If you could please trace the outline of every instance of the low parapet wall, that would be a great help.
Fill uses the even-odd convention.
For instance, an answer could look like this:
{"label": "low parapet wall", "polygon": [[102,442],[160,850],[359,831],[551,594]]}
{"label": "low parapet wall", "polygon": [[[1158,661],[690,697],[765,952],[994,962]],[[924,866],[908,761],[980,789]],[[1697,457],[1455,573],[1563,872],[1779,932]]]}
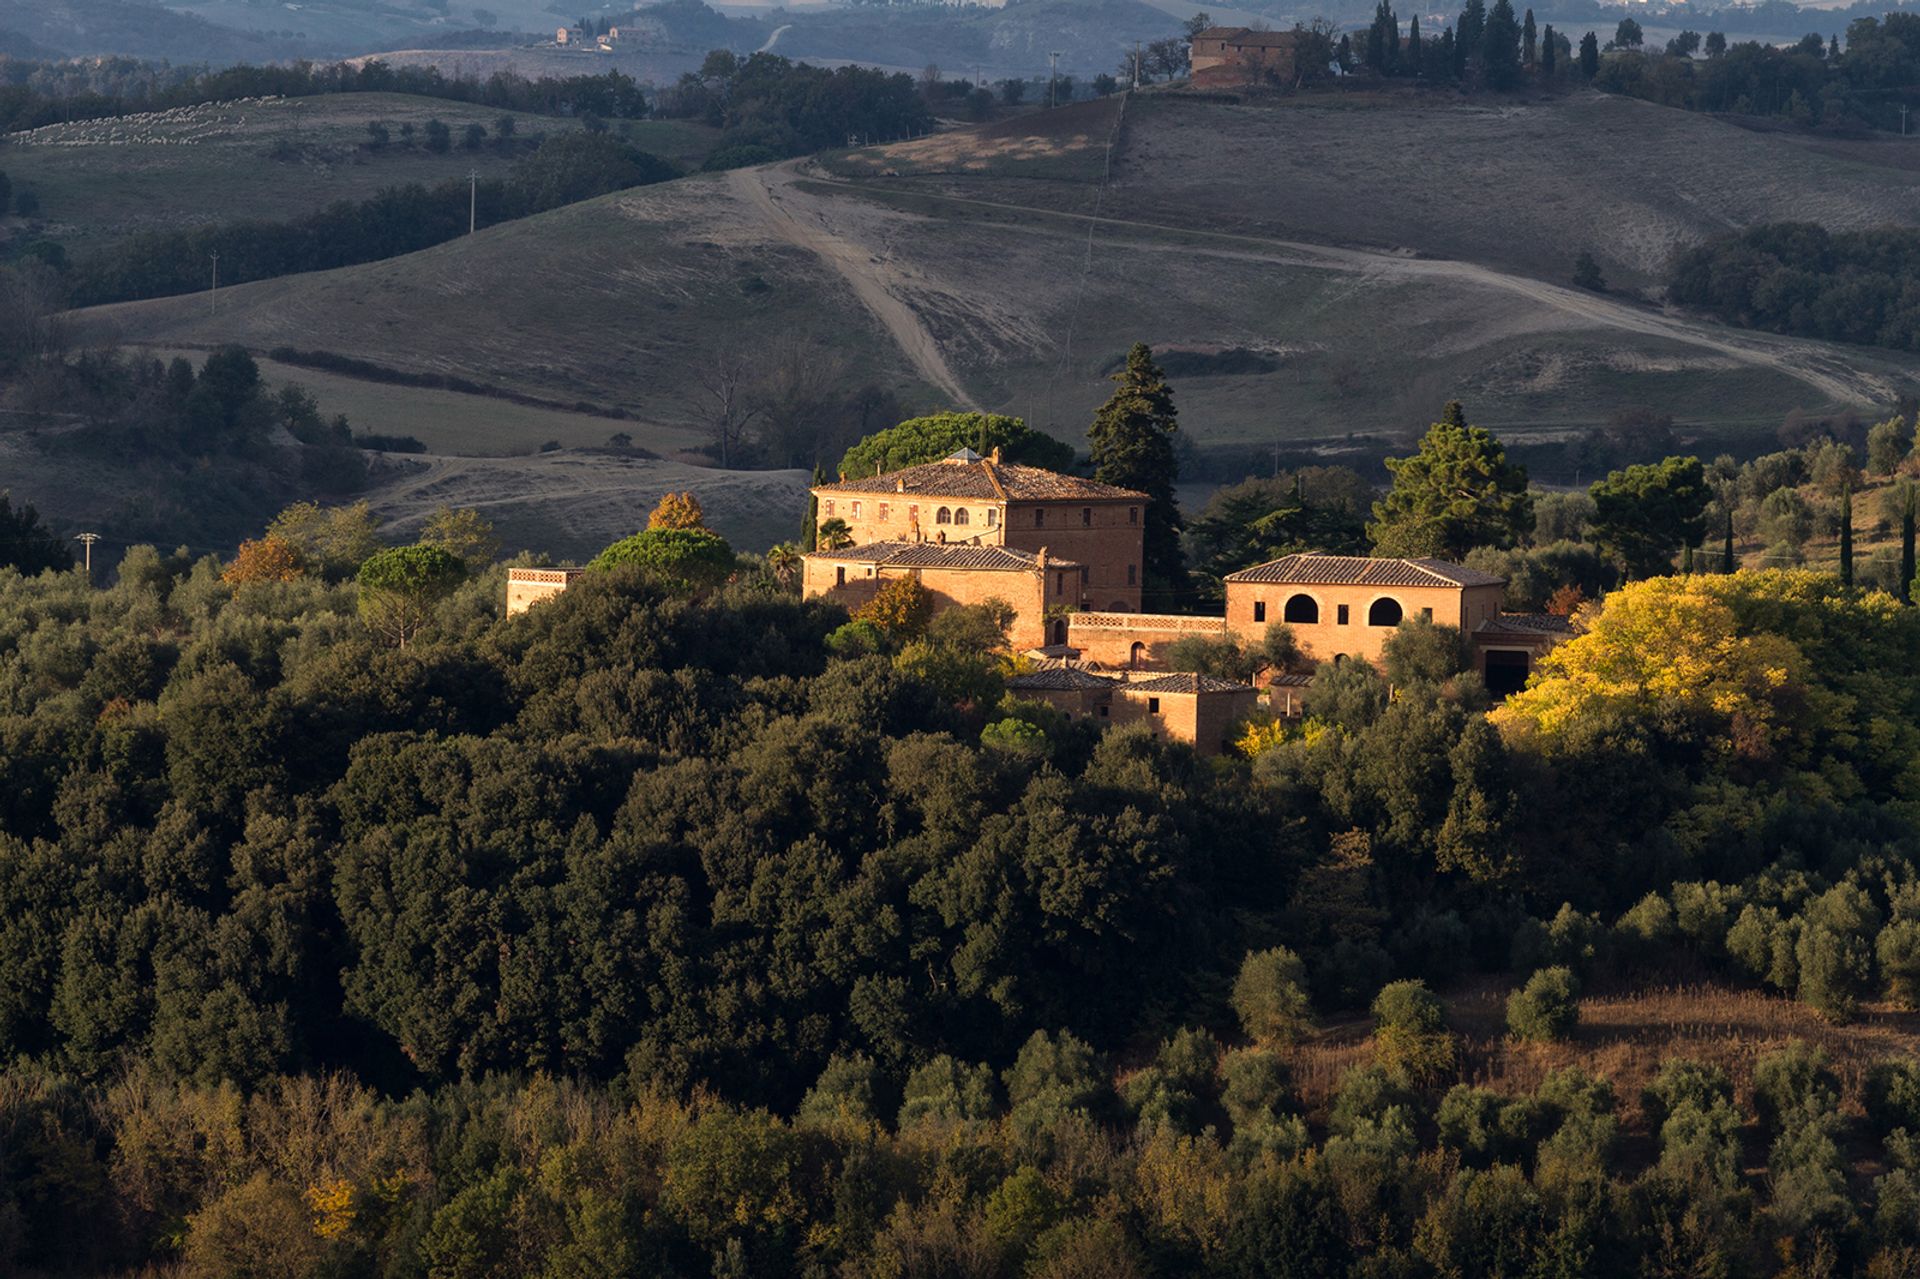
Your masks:
{"label": "low parapet wall", "polygon": [[568,588],[571,582],[586,570],[580,568],[510,568],[508,572],[506,605],[508,616],[524,612],[533,604],[559,594]]}
{"label": "low parapet wall", "polygon": [[1083,659],[1113,668],[1130,667],[1164,669],[1166,649],[1177,640],[1190,636],[1223,637],[1228,633],[1224,617],[1097,612],[1076,612],[1069,616],[1068,645],[1079,650]]}

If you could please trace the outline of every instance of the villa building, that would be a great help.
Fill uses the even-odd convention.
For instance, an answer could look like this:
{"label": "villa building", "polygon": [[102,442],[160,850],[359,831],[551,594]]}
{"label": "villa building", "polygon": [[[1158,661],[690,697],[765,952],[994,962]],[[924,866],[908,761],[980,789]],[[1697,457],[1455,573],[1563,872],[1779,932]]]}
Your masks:
{"label": "villa building", "polygon": [[1085,594],[1086,566],[1052,556],[1046,546],[1033,553],[998,545],[946,544],[934,542],[884,541],[813,553],[804,557],[803,596],[825,596],[857,611],[891,578],[916,577],[932,597],[936,611],[998,599],[1015,610],[1008,640],[1017,648],[1035,648],[1049,643],[1048,616],[1076,607]]}

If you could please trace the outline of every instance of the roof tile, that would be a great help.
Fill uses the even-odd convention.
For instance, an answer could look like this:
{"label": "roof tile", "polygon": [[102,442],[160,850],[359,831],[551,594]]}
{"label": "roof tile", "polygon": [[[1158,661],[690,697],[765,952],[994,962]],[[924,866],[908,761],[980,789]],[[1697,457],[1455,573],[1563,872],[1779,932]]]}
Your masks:
{"label": "roof tile", "polygon": [[1504,579],[1464,566],[1433,558],[1378,558],[1307,553],[1288,556],[1226,575],[1225,582],[1370,585],[1414,587],[1419,586],[1481,586],[1504,585]]}
{"label": "roof tile", "polygon": [[1240,692],[1257,692],[1251,685],[1195,673],[1177,673],[1124,684],[1126,690],[1154,693],[1185,693],[1190,694]]}
{"label": "roof tile", "polygon": [[[811,552],[807,558],[836,562],[869,563],[883,567],[970,569],[997,571],[1038,571],[1038,555],[998,545],[979,545],[926,542],[884,541],[835,550]],[[1047,562],[1048,569],[1076,569],[1081,566],[1075,561],[1049,556]]]}
{"label": "roof tile", "polygon": [[893,494],[983,500],[1149,500],[1146,494],[1092,480],[1028,466],[994,462],[989,459],[965,460],[957,456],[860,479],[842,480],[817,486],[814,491],[825,493]]}

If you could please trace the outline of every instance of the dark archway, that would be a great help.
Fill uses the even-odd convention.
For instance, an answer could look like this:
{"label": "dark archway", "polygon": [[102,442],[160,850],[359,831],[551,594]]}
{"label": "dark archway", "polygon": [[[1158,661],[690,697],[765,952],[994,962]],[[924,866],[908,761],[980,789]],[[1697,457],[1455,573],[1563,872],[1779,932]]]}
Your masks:
{"label": "dark archway", "polygon": [[1283,620],[1288,623],[1317,624],[1319,620],[1319,608],[1317,603],[1311,596],[1304,594],[1296,594],[1286,601],[1283,611]]}
{"label": "dark archway", "polygon": [[1530,673],[1530,654],[1522,651],[1495,650],[1485,653],[1485,685],[1489,694],[1498,700],[1524,689]]}
{"label": "dark archway", "polygon": [[1139,669],[1142,665],[1147,650],[1144,642],[1136,641],[1131,646],[1129,656],[1129,664],[1132,669]]}
{"label": "dark archway", "polygon": [[1368,625],[1379,627],[1389,627],[1398,626],[1403,619],[1403,610],[1398,601],[1390,598],[1381,598],[1372,603],[1368,612]]}
{"label": "dark archway", "polygon": [[1065,645],[1068,641],[1068,622],[1063,619],[1057,619],[1051,625],[1051,642],[1056,645]]}

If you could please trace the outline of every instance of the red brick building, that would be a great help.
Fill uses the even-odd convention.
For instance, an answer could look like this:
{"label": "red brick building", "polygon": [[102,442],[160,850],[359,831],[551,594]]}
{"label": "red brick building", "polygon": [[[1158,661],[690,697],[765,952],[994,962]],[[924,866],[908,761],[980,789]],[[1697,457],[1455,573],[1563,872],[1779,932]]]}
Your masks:
{"label": "red brick building", "polygon": [[1290,84],[1295,80],[1299,32],[1258,31],[1243,27],[1210,27],[1195,35],[1190,42],[1190,81],[1198,86],[1226,86],[1265,83],[1280,85]]}

